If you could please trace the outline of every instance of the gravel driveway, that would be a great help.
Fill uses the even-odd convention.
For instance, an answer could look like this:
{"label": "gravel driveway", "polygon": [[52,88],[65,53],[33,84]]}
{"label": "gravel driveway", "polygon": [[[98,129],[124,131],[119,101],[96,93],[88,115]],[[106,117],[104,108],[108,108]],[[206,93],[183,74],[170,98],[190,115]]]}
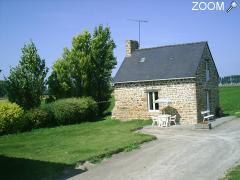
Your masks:
{"label": "gravel driveway", "polygon": [[235,119],[220,126],[212,130],[197,130],[174,128],[157,129],[147,128],[142,130],[143,132],[155,135],[158,139],[152,142],[146,143],[139,149],[126,153],[121,153],[103,162],[86,172],[69,179],[94,180],[162,180],[160,179],[169,180],[212,180],[221,178],[228,169],[234,166],[236,162],[240,160],[240,119]]}

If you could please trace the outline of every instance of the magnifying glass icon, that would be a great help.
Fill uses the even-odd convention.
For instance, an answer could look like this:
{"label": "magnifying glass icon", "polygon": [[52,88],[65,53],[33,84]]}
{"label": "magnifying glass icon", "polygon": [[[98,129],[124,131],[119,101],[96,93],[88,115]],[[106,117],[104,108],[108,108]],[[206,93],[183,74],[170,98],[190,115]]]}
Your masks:
{"label": "magnifying glass icon", "polygon": [[230,6],[227,10],[227,13],[229,13],[232,9],[237,7],[238,5],[237,1],[232,1]]}

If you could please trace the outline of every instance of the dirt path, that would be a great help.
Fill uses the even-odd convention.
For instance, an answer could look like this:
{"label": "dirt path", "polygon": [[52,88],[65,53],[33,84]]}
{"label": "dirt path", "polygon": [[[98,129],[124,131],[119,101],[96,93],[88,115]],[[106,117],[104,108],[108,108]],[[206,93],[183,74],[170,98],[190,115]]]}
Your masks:
{"label": "dirt path", "polygon": [[212,180],[222,178],[226,170],[234,166],[236,162],[240,160],[240,119],[235,119],[212,130],[201,130],[195,131],[188,129],[166,129],[162,130],[154,129],[144,129],[143,132],[152,134],[158,137],[158,140],[145,144],[139,149],[131,152],[118,154],[94,167],[94,168],[86,172],[69,179],[94,180],[157,180],[161,179],[168,180]]}

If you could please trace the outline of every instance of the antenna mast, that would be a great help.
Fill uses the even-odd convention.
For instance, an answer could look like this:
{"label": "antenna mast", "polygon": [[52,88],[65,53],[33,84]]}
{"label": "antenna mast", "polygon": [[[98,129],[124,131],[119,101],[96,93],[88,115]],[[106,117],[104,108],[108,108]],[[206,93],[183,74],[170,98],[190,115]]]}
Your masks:
{"label": "antenna mast", "polygon": [[139,45],[140,48],[140,44],[141,34],[140,36],[141,32],[141,23],[147,23],[148,21],[147,20],[135,19],[128,19],[131,21],[139,23],[138,24],[138,34],[139,32],[138,37],[139,41],[138,39]]}

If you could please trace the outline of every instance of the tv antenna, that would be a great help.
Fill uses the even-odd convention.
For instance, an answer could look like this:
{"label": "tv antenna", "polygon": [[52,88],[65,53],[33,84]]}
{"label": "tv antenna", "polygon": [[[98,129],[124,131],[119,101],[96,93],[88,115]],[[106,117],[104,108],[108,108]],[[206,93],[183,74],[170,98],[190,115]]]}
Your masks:
{"label": "tv antenna", "polygon": [[138,24],[138,38],[139,46],[140,48],[140,44],[141,32],[141,23],[147,23],[148,21],[147,20],[137,19],[127,19],[130,21],[137,22]]}

